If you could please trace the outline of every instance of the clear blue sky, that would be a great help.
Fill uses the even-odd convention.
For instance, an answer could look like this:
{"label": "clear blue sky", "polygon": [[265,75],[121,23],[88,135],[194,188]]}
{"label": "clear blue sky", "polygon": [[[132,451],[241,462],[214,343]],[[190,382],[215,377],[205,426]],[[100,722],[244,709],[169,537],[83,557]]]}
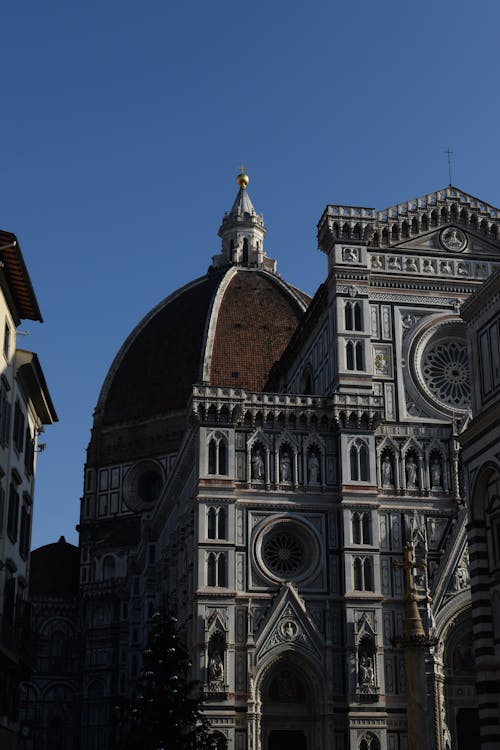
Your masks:
{"label": "clear blue sky", "polygon": [[20,327],[31,333],[18,344],[38,352],[61,421],[43,436],[48,448],[39,457],[32,547],[54,541],[62,534],[74,542],[92,414],[105,373],[125,337],[146,312],[178,286],[206,271],[211,255],[218,251],[217,228],[236,195],[236,169],[243,161],[251,177],[249,192],[268,229],[267,248],[283,276],[312,294],[325,275],[326,261],[316,248],[315,225],[327,203],[334,202],[383,208],[437,189],[449,183],[445,147],[453,148],[453,184],[496,205],[500,205],[499,160],[498,36],[500,9],[498,1],[335,1],[175,2],[164,0],[19,0],[1,5],[0,24],[2,31],[0,146],[0,227],[18,235],[45,320],[43,325],[27,321]]}

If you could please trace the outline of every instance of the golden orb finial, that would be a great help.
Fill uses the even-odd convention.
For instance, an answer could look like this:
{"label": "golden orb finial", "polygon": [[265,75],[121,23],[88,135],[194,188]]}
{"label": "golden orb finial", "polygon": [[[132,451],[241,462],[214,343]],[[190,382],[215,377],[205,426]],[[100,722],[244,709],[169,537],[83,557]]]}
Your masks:
{"label": "golden orb finial", "polygon": [[240,172],[237,177],[236,181],[240,188],[244,190],[247,186],[249,182],[249,178],[245,171],[245,169],[244,165],[240,165]]}

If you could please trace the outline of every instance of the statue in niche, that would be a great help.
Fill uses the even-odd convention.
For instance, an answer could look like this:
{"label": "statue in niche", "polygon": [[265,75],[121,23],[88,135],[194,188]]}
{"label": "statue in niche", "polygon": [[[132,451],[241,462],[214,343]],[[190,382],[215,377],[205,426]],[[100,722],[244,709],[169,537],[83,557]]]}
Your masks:
{"label": "statue in niche", "polygon": [[252,452],[251,463],[251,471],[252,479],[259,481],[263,481],[265,476],[264,466],[264,462],[261,450],[257,448]]}
{"label": "statue in niche", "polygon": [[407,489],[417,489],[417,466],[412,456],[410,456],[406,463],[406,469]]}
{"label": "statue in niche", "polygon": [[389,486],[387,487],[393,486],[393,472],[392,463],[388,456],[386,455],[383,460],[382,465],[382,482],[383,486]]}
{"label": "statue in niche", "polygon": [[347,247],[343,249],[343,260],[349,262],[358,262],[359,260],[358,249],[354,247]]}
{"label": "statue in niche", "polygon": [[319,460],[317,454],[313,451],[309,454],[308,463],[308,478],[309,484],[319,484],[319,475],[320,469]]}
{"label": "statue in niche", "polygon": [[442,472],[441,465],[437,457],[435,457],[431,465],[431,488],[440,488],[441,486]]}
{"label": "statue in niche", "polygon": [[297,637],[299,630],[297,623],[291,620],[284,620],[280,625],[280,632],[284,640],[290,641],[295,639]]}
{"label": "statue in niche", "polygon": [[292,480],[292,471],[290,455],[288,451],[284,450],[281,455],[280,462],[280,478],[281,482],[286,483],[290,483]]}
{"label": "statue in niche", "polygon": [[423,272],[426,273],[431,273],[429,274],[435,273],[435,271],[434,264],[432,260],[426,259],[425,261],[424,259]]}
{"label": "statue in niche", "polygon": [[219,652],[215,652],[211,657],[209,661],[209,681],[212,683],[216,682],[217,683],[223,682],[224,676],[224,667],[222,658]]}
{"label": "statue in niche", "polygon": [[468,587],[470,582],[469,573],[469,559],[467,549],[463,555],[456,570],[455,575],[454,588],[457,592],[462,590]]}
{"label": "statue in niche", "polygon": [[451,274],[452,272],[452,268],[450,262],[446,260],[442,262],[440,268],[441,272],[447,274]]}
{"label": "statue in niche", "polygon": [[373,685],[375,680],[374,669],[374,664],[373,657],[366,653],[361,656],[360,660],[359,675],[361,685]]}
{"label": "statue in niche", "polygon": [[455,576],[455,589],[457,592],[462,590],[468,587],[469,581],[469,577],[467,568],[460,564],[456,571]]}
{"label": "statue in niche", "polygon": [[416,262],[414,258],[408,258],[406,261],[406,270],[412,272],[417,272],[418,270]]}

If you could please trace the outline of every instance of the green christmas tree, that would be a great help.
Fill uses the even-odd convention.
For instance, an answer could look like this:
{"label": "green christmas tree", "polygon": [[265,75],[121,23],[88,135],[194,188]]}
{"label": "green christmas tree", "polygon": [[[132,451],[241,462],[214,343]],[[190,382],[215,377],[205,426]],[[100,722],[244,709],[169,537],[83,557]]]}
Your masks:
{"label": "green christmas tree", "polygon": [[153,615],[153,622],[147,646],[143,653],[143,666],[138,683],[138,695],[129,712],[129,728],[128,736],[123,746],[125,750],[201,750],[209,747],[209,730],[208,723],[201,713],[201,702],[196,686],[189,678],[192,665],[178,632],[177,618],[166,609],[162,609]]}

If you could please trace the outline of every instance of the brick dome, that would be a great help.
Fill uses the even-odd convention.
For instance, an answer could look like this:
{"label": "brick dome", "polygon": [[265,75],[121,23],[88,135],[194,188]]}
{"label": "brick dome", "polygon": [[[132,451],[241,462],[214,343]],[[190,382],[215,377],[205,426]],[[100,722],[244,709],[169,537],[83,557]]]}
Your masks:
{"label": "brick dome", "polygon": [[30,573],[30,597],[35,598],[56,598],[69,599],[77,597],[79,582],[79,551],[77,547],[68,543],[62,535],[58,542],[52,543],[33,550],[31,554]]}
{"label": "brick dome", "polygon": [[213,270],[170,295],[143,319],[126,340],[111,367],[100,394],[96,414],[103,425],[112,425],[151,418],[185,409],[194,384],[203,382],[220,386],[241,387],[249,391],[263,390],[272,365],[282,354],[298,324],[309,301],[307,296],[285,282],[273,272],[254,268],[227,266],[220,270]]}

